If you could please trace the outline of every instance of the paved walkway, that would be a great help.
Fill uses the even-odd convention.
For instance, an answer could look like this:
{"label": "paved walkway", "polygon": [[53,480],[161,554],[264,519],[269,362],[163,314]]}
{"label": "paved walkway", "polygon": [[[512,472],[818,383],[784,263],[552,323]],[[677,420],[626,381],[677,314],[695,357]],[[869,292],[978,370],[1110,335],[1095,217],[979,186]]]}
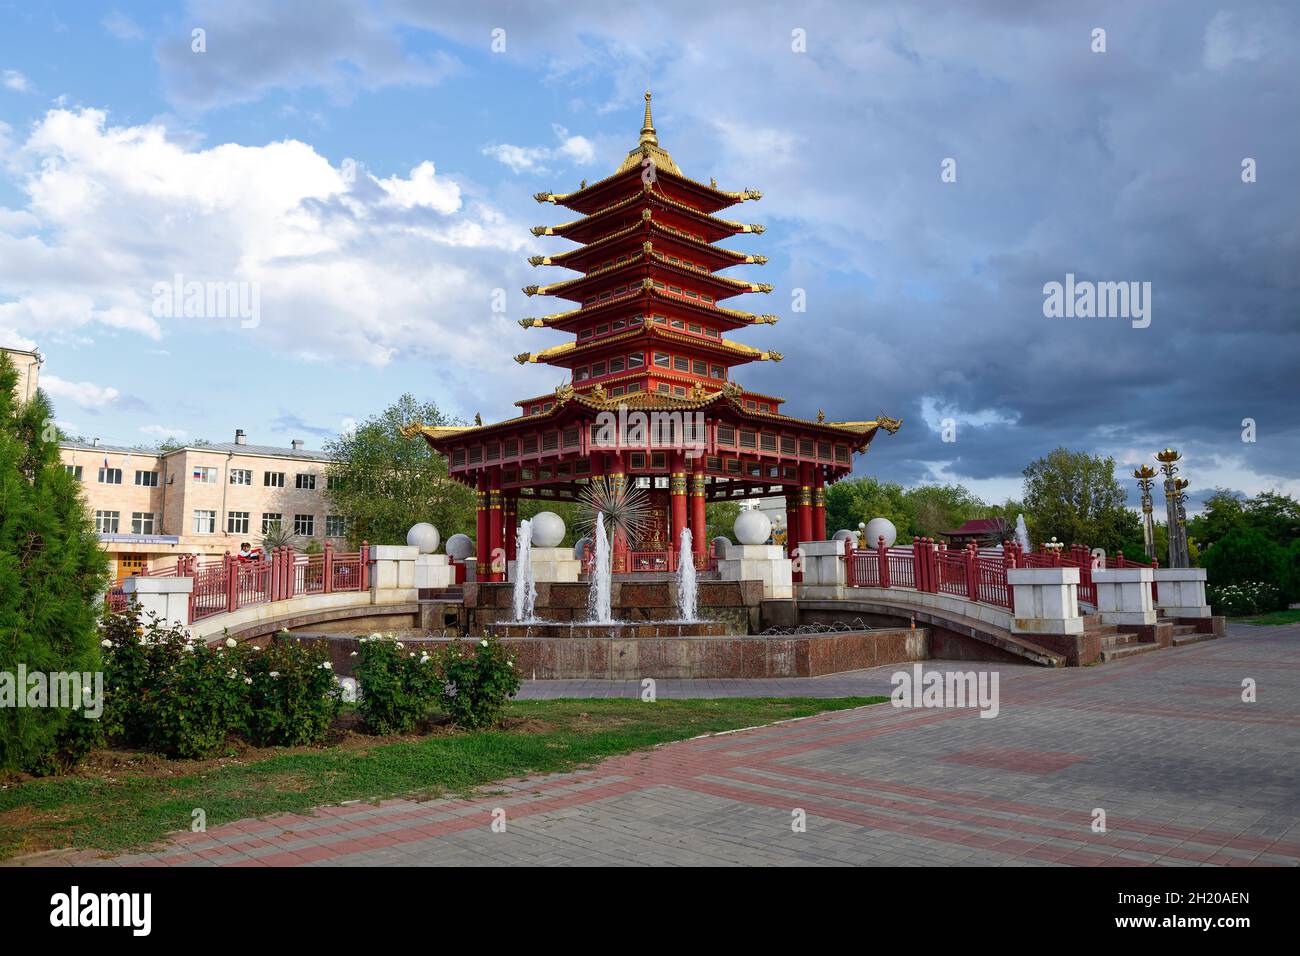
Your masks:
{"label": "paved walkway", "polygon": [[[313,816],[248,820],[177,838],[158,851],[101,862],[81,854],[76,861],[155,865],[658,864],[1123,865],[1300,864],[1300,626],[1261,628],[1238,626],[1230,637],[1083,669],[1001,668],[1001,713],[983,720],[973,710],[904,710],[881,705],[666,746],[605,761],[589,771],[497,784],[482,799],[358,804],[323,809]],[[706,681],[703,691],[864,693],[887,687],[891,667],[828,679],[776,683]],[[1242,679],[1257,681],[1258,703],[1241,702]],[[1091,832],[1094,808],[1105,809],[1107,833]],[[927,669],[974,669],[972,663],[927,662]],[[702,690],[664,680],[660,693]],[[494,809],[505,812],[506,832],[493,832]],[[797,810],[806,814],[806,833],[791,829]],[[533,697],[558,688],[529,685]]]}

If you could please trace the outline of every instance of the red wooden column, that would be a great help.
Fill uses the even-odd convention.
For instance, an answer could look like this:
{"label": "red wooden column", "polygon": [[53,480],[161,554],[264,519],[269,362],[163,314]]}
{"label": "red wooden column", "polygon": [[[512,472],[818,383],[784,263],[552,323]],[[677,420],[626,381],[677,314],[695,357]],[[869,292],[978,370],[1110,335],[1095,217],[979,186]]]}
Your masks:
{"label": "red wooden column", "polygon": [[787,556],[792,558],[799,544],[798,492],[796,487],[785,494],[786,504]]}
{"label": "red wooden column", "polygon": [[818,466],[814,468],[813,503],[813,540],[822,541],[827,540],[826,525],[825,494],[824,475],[822,467]]}
{"label": "red wooden column", "polygon": [[687,526],[687,476],[683,452],[673,452],[670,479],[670,511],[671,521],[670,550],[675,553],[680,549],[682,532]]}
{"label": "red wooden column", "polygon": [[490,580],[487,576],[490,565],[490,534],[488,510],[489,487],[487,471],[479,471],[477,481],[476,543],[477,573],[479,582]]}
{"label": "red wooden column", "polygon": [[510,561],[515,560],[517,551],[518,510],[518,494],[506,494],[503,498],[503,513],[506,559]]}
{"label": "red wooden column", "polygon": [[498,567],[496,563],[504,560],[504,527],[502,509],[502,494],[500,489],[501,473],[499,468],[492,468],[489,474],[489,499],[488,503],[490,546],[489,558],[493,563],[489,580],[500,581],[504,579],[504,566]]}
{"label": "red wooden column", "polygon": [[691,514],[690,521],[693,540],[693,550],[698,567],[702,558],[707,554],[706,527],[706,487],[703,457],[697,457],[693,462],[693,469],[691,479]]}
{"label": "red wooden column", "polygon": [[800,466],[799,513],[799,538],[801,543],[814,540],[812,497],[812,474],[813,465],[806,463]]}
{"label": "red wooden column", "polygon": [[[625,492],[627,485],[627,479],[624,452],[616,452],[610,455],[608,465],[610,486],[613,494],[619,495]],[[628,543],[621,532],[613,534],[612,549],[612,570],[621,573],[626,572],[629,568]]]}

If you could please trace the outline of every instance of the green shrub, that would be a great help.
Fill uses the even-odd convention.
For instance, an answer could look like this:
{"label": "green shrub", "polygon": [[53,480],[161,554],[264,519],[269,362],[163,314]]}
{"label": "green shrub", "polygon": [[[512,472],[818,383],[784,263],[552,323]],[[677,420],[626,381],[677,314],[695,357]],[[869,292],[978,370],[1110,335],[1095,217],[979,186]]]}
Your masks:
{"label": "green shrub", "polygon": [[514,665],[514,659],[496,639],[485,638],[469,649],[459,640],[446,645],[440,655],[440,669],[442,680],[439,697],[441,706],[457,726],[467,729],[479,729],[493,725],[499,720],[507,701],[518,692],[520,681]]}
{"label": "green shrub", "polygon": [[1280,597],[1289,584],[1286,552],[1262,533],[1251,528],[1241,527],[1232,530],[1201,555],[1200,562],[1207,572],[1207,583],[1222,587],[1227,585],[1257,582],[1272,585]]}
{"label": "green shrub", "polygon": [[138,747],[149,747],[155,707],[163,685],[163,675],[170,673],[180,663],[190,642],[183,628],[168,626],[153,615],[144,618],[136,606],[130,605],[125,613],[105,615],[101,625],[105,694],[105,707],[102,720],[104,735],[110,740]]}
{"label": "green shrub", "polygon": [[1241,584],[1217,585],[1207,585],[1206,594],[1207,600],[1214,612],[1231,617],[1248,616],[1276,610],[1285,605],[1280,590],[1274,585],[1263,582],[1246,582]]}
{"label": "green shrub", "polygon": [[149,741],[150,748],[166,755],[184,758],[200,758],[210,756],[222,746],[231,732],[240,729],[245,711],[245,689],[234,655],[224,647],[209,647],[199,640],[187,644],[179,660],[173,666],[157,671],[154,676],[154,692],[148,701]]}
{"label": "green shrub", "polygon": [[432,660],[426,653],[417,654],[391,637],[374,634],[360,639],[354,672],[358,685],[358,711],[374,734],[406,733],[426,717],[437,700],[441,685],[440,674]]}
{"label": "green shrub", "polygon": [[260,643],[239,649],[238,656],[242,680],[247,692],[247,715],[245,726],[249,739],[256,744],[294,746],[317,743],[324,738],[338,712],[340,700],[339,690],[324,644],[306,644],[285,634],[267,643],[263,651]]}

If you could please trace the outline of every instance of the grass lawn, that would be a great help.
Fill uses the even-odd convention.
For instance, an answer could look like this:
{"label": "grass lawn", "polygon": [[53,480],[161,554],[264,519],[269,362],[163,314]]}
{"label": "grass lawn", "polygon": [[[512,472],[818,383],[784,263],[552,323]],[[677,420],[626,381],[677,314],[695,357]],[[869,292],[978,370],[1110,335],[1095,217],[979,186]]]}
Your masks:
{"label": "grass lawn", "polygon": [[1300,607],[1272,612],[1255,617],[1244,619],[1245,623],[1260,625],[1283,625],[1300,623]]}
{"label": "grass lawn", "polygon": [[428,798],[465,792],[495,780],[575,769],[607,757],[670,741],[886,701],[885,697],[863,698],[756,698],[642,701],[601,699],[512,702],[501,730],[471,734],[436,725],[428,734],[393,740],[344,730],[326,745],[308,748],[232,749],[229,756],[203,761],[172,761],[145,753],[97,751],[74,773],[62,777],[8,781],[0,791],[0,859],[27,852],[66,847],[121,851],[144,846],[173,831],[190,829],[192,809],[203,808],[209,827],[242,818],[305,811],[317,806],[351,800],[375,800],[400,795]]}

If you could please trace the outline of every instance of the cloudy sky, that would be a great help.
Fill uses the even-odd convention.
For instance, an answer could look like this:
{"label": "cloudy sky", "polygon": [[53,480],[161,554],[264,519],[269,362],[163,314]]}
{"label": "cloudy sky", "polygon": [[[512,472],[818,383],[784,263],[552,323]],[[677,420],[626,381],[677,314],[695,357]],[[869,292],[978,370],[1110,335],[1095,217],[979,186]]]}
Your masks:
{"label": "cloudy sky", "polygon": [[[771,257],[742,273],[777,290],[735,304],[782,320],[736,336],[787,357],[740,371],[746,385],[788,398],[788,412],[842,419],[902,417],[903,430],[878,440],[858,470],[909,484],[958,480],[992,500],[1019,494],[1024,464],[1059,445],[1112,455],[1127,468],[1169,443],[1183,449],[1194,502],[1215,487],[1300,493],[1300,158],[1300,88],[1294,79],[1300,16],[1294,3],[1164,2],[760,3],[494,3],[202,0],[186,3],[0,5],[0,343],[43,351],[43,381],[68,431],[132,445],[167,436],[226,440],[241,426],[255,443],[321,442],[409,390],[460,416],[508,417],[514,401],[557,385],[557,369],[517,366],[509,356],[561,341],[559,333],[518,328],[517,318],[558,310],[518,290],[545,277],[525,260],[568,244],[532,237],[527,227],[571,217],[530,197],[608,175],[637,140],[644,89],[652,87],[659,138],[689,176],[765,193],[732,214],[769,228],[726,244]],[[1150,283],[1149,320],[1045,316],[1045,283]],[[256,318],[167,315],[157,289],[175,278],[257,288]],[[492,311],[495,289],[506,289],[506,312]],[[1243,441],[1243,419],[1253,419],[1256,441]]]}

